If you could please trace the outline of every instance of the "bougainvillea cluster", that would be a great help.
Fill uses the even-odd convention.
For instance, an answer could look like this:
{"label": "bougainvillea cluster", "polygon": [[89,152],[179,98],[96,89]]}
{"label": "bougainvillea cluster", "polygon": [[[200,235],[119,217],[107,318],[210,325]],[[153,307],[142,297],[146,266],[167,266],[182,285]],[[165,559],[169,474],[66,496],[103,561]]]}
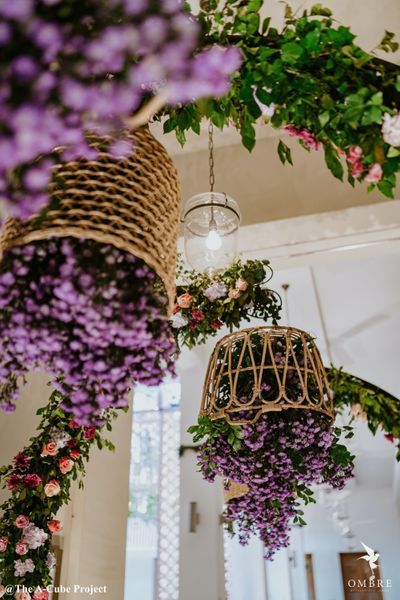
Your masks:
{"label": "bougainvillea cluster", "polygon": [[[241,497],[230,499],[225,508],[225,516],[228,521],[234,521],[240,542],[245,545],[252,534],[257,535],[265,545],[266,559],[272,558],[276,551],[288,545],[292,523],[303,525],[301,504],[314,501],[311,485],[323,483],[339,490],[353,474],[353,458],[344,445],[339,443],[341,429],[333,428],[330,419],[318,412],[290,409],[283,412],[264,413],[255,424],[236,426],[211,421],[208,417],[200,417],[198,426],[191,428],[197,439],[205,434],[208,438],[199,450],[198,459],[201,472],[206,480],[213,482],[216,476],[248,486],[248,491]],[[352,433],[346,427],[346,434]]]}
{"label": "bougainvillea cluster", "polygon": [[[179,0],[25,0],[7,1],[0,2],[0,197],[17,217],[25,218],[38,211],[48,200],[46,189],[51,177],[52,166],[60,160],[67,161],[80,158],[92,158],[96,154],[86,141],[87,132],[103,135],[118,131],[149,97],[161,92],[166,101],[173,103],[192,101],[203,96],[221,96],[229,90],[229,76],[240,65],[240,50],[228,47],[224,48],[216,43],[205,49],[200,40],[200,25]],[[109,148],[117,156],[125,156],[131,148],[128,143],[120,140]]]}
{"label": "bougainvillea cluster", "polygon": [[141,260],[112,246],[87,240],[65,238],[32,243],[9,250],[4,255],[0,269],[0,336],[2,343],[0,354],[0,382],[3,386],[1,404],[4,410],[13,410],[18,393],[18,378],[24,377],[28,370],[43,368],[52,374],[54,386],[66,396],[62,407],[73,413],[79,424],[88,425],[98,422],[104,409],[127,405],[129,390],[135,382],[151,385],[159,384],[166,374],[173,372],[175,346],[166,315],[166,301],[164,289],[153,271]]}
{"label": "bougainvillea cluster", "polygon": [[275,325],[279,319],[281,307],[281,300],[279,295],[268,287],[267,283],[271,278],[273,273],[268,260],[251,260],[243,262],[238,258],[227,270],[211,278],[205,274],[192,270],[187,270],[179,264],[178,275],[177,296],[172,317],[170,321],[178,344],[190,348],[205,342],[210,336],[215,336],[221,327],[226,326],[231,330],[240,326],[242,320],[250,321],[251,318],[258,318],[266,322],[270,319]]}
{"label": "bougainvillea cluster", "polygon": [[75,480],[79,480],[79,487],[83,487],[83,478],[85,474],[85,464],[88,460],[91,447],[95,444],[100,448],[106,447],[113,451],[113,444],[102,436],[104,430],[111,430],[113,421],[117,415],[116,411],[110,410],[103,412],[103,427],[81,427],[62,410],[60,403],[64,400],[59,392],[53,392],[48,405],[38,411],[41,421],[38,427],[38,434],[30,440],[30,444],[15,456],[11,465],[0,468],[1,485],[12,493],[10,498],[1,505],[0,536],[0,596],[9,585],[16,591],[18,585],[32,591],[21,597],[16,593],[15,597],[24,600],[47,600],[50,596],[46,588],[52,583],[52,574],[56,561],[51,544],[52,534],[62,532],[63,524],[56,518],[58,510],[70,501],[71,484]]}

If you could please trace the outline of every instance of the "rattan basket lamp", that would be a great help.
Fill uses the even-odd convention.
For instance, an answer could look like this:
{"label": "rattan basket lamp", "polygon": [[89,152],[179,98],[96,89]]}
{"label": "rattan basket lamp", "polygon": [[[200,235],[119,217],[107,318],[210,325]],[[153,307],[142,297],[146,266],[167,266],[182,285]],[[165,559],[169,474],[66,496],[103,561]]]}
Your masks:
{"label": "rattan basket lamp", "polygon": [[[302,330],[291,327],[280,327],[259,326],[238,331],[225,336],[216,345],[209,362],[203,392],[200,415],[209,417],[213,420],[224,419],[231,424],[254,424],[264,413],[290,410],[308,410],[317,411],[334,420],[333,400],[320,354],[311,336]],[[243,495],[247,492],[248,487],[239,483],[227,481],[224,487],[224,496],[225,502]]]}
{"label": "rattan basket lamp", "polygon": [[126,135],[133,143],[133,151],[127,158],[116,160],[102,149],[105,139],[93,143],[100,150],[96,160],[66,163],[56,167],[50,191],[53,200],[49,208],[39,218],[34,217],[23,223],[15,219],[7,219],[0,240],[0,259],[5,250],[38,240],[70,236],[113,245],[142,259],[153,269],[163,283],[171,312],[175,295],[176,252],[179,223],[180,189],[176,168],[165,149],[153,136],[147,127],[142,127]]}

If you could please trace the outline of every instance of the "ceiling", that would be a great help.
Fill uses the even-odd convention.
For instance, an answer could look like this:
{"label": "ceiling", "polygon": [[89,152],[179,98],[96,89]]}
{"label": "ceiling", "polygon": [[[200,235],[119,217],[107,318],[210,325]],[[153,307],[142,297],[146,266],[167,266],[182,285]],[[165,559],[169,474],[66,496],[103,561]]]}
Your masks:
{"label": "ceiling", "polygon": [[[325,165],[322,151],[307,153],[297,142],[285,135],[281,137],[292,147],[294,167],[281,165],[276,150],[280,135],[268,125],[257,126],[257,145],[251,154],[241,146],[239,133],[231,127],[215,132],[216,190],[229,194],[238,201],[242,212],[243,224],[249,224],[323,212],[387,201],[379,192],[368,193],[365,185],[357,185],[354,190],[349,184],[340,182],[332,176]],[[358,41],[365,50],[372,50],[380,41],[385,29],[393,30],[400,38],[400,2],[396,0],[352,0],[326,0],[323,4],[330,7],[339,23],[349,25],[358,36]],[[204,122],[200,136],[190,134],[184,148],[180,147],[173,133],[163,136],[161,124],[152,124],[152,130],[166,147],[176,163],[181,181],[183,202],[193,195],[209,189],[208,178],[207,126]],[[271,15],[276,26],[281,27],[284,8],[284,4],[276,0],[267,0],[263,13]],[[313,0],[303,2],[296,0],[289,3],[296,9],[309,7],[314,4]],[[389,58],[400,63],[400,52],[394,58],[391,54]],[[192,1],[195,10],[198,2]],[[389,56],[383,53],[384,59]]]}

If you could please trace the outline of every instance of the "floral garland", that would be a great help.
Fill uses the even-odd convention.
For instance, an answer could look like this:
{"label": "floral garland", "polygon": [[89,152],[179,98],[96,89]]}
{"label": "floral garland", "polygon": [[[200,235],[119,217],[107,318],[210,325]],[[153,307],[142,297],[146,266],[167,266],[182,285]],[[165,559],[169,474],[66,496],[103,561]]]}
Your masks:
{"label": "floral garland", "polygon": [[[231,91],[224,98],[198,102],[182,107],[172,107],[163,112],[169,116],[164,125],[164,132],[175,131],[179,141],[184,144],[186,130],[199,131],[200,122],[204,116],[220,128],[233,124],[241,133],[243,145],[251,151],[256,142],[254,125],[259,122],[270,122],[273,127],[298,139],[306,150],[316,150],[323,148],[327,166],[335,177],[342,180],[346,171],[350,185],[363,181],[367,182],[370,190],[376,187],[386,196],[393,197],[397,173],[400,169],[400,70],[397,66],[378,59],[362,50],[354,41],[355,37],[349,28],[335,23],[330,10],[318,4],[298,16],[286,4],[285,21],[282,31],[270,26],[270,18],[261,19],[262,0],[255,0],[247,3],[240,0],[208,0],[201,3],[202,7],[199,17],[209,42],[231,43],[240,48],[244,58],[240,69],[233,79]],[[387,32],[378,48],[388,52],[397,50],[398,46],[392,33]],[[290,148],[280,139],[278,150],[280,161],[292,163]]]}
{"label": "floral garland", "polygon": [[56,390],[51,396],[48,405],[38,410],[37,414],[42,416],[38,429],[38,434],[30,439],[30,444],[15,456],[13,464],[0,469],[1,486],[11,491],[11,497],[1,505],[0,538],[0,598],[4,593],[8,585],[17,590],[18,585],[32,591],[17,591],[14,597],[18,600],[46,600],[50,597],[46,588],[52,583],[52,572],[55,566],[55,557],[52,551],[51,540],[52,534],[62,531],[62,523],[55,518],[59,509],[70,501],[71,482],[78,480],[82,489],[85,472],[85,464],[89,459],[90,450],[95,443],[100,449],[104,447],[113,450],[113,444],[103,437],[103,430],[111,431],[113,420],[117,417],[117,412],[109,409],[103,413],[103,426],[99,428],[93,426],[81,427],[60,407],[65,398]]}
{"label": "floral garland", "polygon": [[265,558],[271,559],[277,550],[288,545],[291,524],[305,525],[301,503],[315,502],[314,495],[311,485],[324,483],[340,490],[352,475],[354,458],[339,441],[342,434],[351,437],[351,428],[333,428],[329,419],[324,415],[311,411],[289,409],[283,413],[266,413],[253,425],[231,425],[224,421],[213,421],[208,417],[199,417],[198,425],[189,428],[195,442],[207,437],[198,450],[198,464],[203,477],[212,483],[216,476],[248,486],[248,491],[240,497],[229,499],[224,512],[227,521],[236,523],[239,533],[239,543],[246,545],[251,534],[257,535],[263,542],[266,552]]}
{"label": "floral garland", "polygon": [[[116,0],[112,2],[105,0],[25,0],[9,1],[0,2],[0,38],[2,79],[0,93],[0,196],[16,217],[26,218],[39,211],[49,201],[47,190],[53,165],[58,162],[94,158],[96,153],[86,140],[87,132],[103,135],[114,134],[126,126],[126,122],[141,106],[142,102],[156,94],[173,104],[190,101],[205,96],[221,96],[229,90],[229,75],[240,65],[241,55],[235,47],[224,48],[218,43],[205,49],[200,38],[200,25],[195,17],[188,12],[181,0]],[[132,146],[122,138],[110,145],[109,151],[117,157],[127,156]]]}
{"label": "floral garland", "polygon": [[350,409],[350,413],[353,420],[359,418],[367,422],[369,428],[374,435],[379,430],[383,431],[387,440],[392,443],[397,442],[397,461],[400,461],[400,400],[381,389],[339,369],[331,367],[327,372],[329,383],[334,395],[335,408],[338,413],[344,414],[346,408]]}
{"label": "floral garland", "polygon": [[72,413],[80,425],[97,424],[105,408],[126,406],[129,390],[135,382],[151,385],[159,384],[168,373],[173,373],[176,346],[166,316],[166,302],[160,282],[152,270],[141,260],[112,246],[88,240],[65,238],[32,243],[6,251],[0,266],[0,337],[2,344],[0,355],[0,382],[3,386],[0,406],[5,410],[15,410],[14,400],[18,397],[18,377],[24,378],[30,368],[45,368],[52,374],[55,387],[65,396],[61,407]]}
{"label": "floral garland", "polygon": [[195,345],[205,343],[208,337],[215,336],[220,328],[224,325],[231,329],[239,327],[242,320],[248,321],[252,318],[258,318],[267,321],[271,319],[273,324],[278,323],[281,307],[281,300],[278,294],[267,287],[268,282],[272,276],[272,270],[268,260],[250,260],[243,263],[239,258],[224,272],[211,278],[194,270],[185,270],[181,264],[178,268],[178,278],[177,295],[173,316],[170,320],[178,345],[193,348]]}

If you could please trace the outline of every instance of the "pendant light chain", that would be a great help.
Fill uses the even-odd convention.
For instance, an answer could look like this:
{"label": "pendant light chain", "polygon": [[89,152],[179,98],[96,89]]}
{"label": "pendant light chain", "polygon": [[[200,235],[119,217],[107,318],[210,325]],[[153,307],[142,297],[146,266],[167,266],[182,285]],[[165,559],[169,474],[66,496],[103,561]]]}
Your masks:
{"label": "pendant light chain", "polygon": [[210,192],[214,191],[215,178],[214,171],[214,153],[213,130],[213,124],[210,120],[208,127],[208,138],[209,160],[209,178]]}

